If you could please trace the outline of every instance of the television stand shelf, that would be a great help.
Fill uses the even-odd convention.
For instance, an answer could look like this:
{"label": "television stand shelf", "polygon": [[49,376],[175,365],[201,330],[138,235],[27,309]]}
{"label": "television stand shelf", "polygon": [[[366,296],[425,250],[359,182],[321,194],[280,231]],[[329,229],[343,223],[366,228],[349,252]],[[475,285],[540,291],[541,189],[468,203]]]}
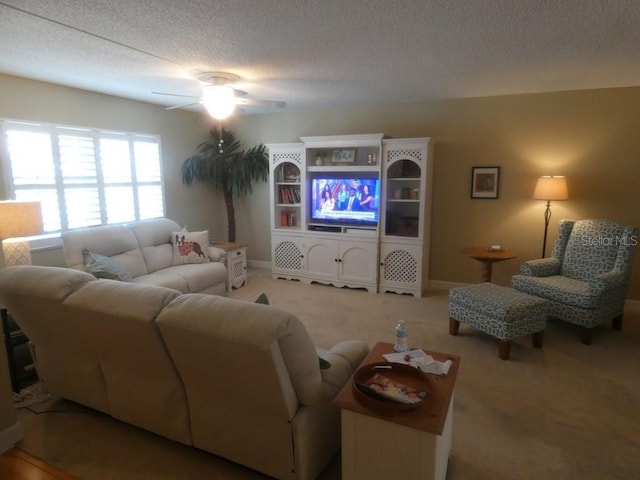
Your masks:
{"label": "television stand shelf", "polygon": [[342,231],[342,227],[340,226],[323,225],[309,224],[307,228],[311,231],[326,232],[337,233],[341,233]]}

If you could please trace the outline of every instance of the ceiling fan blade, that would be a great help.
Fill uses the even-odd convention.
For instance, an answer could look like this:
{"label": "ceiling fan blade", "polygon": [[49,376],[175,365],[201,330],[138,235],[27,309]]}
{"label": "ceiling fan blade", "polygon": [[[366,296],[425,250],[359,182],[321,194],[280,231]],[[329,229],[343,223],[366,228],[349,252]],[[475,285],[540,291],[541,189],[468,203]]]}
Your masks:
{"label": "ceiling fan blade", "polygon": [[286,106],[286,103],[281,101],[261,100],[245,98],[236,98],[236,104],[243,106],[255,106],[277,108],[282,108]]}
{"label": "ceiling fan blade", "polygon": [[186,95],[169,93],[159,92],[150,92],[153,94],[169,96],[183,97],[186,98],[201,98],[198,96]]}
{"label": "ceiling fan blade", "polygon": [[198,101],[200,102],[192,102],[184,104],[175,105],[175,106],[166,107],[165,110],[168,110],[177,109],[193,105],[196,105],[202,103],[202,102]]}

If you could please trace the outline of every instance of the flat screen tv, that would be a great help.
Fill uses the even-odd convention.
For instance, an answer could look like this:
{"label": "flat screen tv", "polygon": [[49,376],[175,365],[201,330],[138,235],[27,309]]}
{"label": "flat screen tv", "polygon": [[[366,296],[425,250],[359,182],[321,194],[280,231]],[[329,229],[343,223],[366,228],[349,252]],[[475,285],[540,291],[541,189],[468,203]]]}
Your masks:
{"label": "flat screen tv", "polygon": [[362,226],[377,226],[379,218],[380,182],[377,178],[366,178],[353,176],[344,178],[330,177],[316,177],[311,180],[310,217],[312,222],[320,224]]}

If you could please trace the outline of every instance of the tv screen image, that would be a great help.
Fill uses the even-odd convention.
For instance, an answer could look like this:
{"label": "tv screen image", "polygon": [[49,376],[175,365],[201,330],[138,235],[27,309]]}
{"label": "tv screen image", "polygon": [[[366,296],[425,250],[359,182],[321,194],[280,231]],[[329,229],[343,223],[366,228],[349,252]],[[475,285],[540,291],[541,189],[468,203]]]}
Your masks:
{"label": "tv screen image", "polygon": [[311,220],[316,223],[324,223],[328,224],[377,226],[379,217],[380,181],[376,178],[363,178],[359,177],[341,178],[318,177],[312,179],[311,188]]}

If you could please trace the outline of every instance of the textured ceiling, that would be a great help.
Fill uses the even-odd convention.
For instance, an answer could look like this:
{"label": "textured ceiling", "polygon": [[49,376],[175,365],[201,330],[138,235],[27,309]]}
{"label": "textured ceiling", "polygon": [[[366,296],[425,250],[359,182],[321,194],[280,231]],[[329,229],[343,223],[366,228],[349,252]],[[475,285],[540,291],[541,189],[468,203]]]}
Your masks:
{"label": "textured ceiling", "polygon": [[152,91],[199,96],[200,90],[199,74],[211,71],[227,71],[242,77],[234,86],[248,92],[250,98],[285,101],[289,109],[325,106],[424,101],[438,99],[613,87],[640,86],[640,0],[421,0],[180,0],[13,0],[0,2],[0,72],[168,106],[184,103],[186,99],[156,95]]}

